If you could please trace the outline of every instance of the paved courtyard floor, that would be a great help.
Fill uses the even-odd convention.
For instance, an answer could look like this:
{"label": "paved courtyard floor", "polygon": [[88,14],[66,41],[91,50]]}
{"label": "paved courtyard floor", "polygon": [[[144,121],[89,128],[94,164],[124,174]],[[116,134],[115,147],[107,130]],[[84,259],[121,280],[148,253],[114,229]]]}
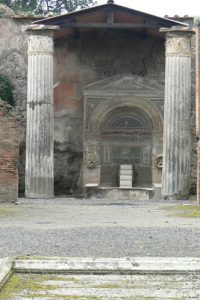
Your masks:
{"label": "paved courtyard floor", "polygon": [[200,275],[189,274],[177,275],[52,275],[42,275],[24,274],[26,275],[14,274],[3,290],[0,296],[0,300],[27,300],[31,299],[38,300],[50,300],[54,299],[59,300],[69,299],[90,300],[111,300],[116,299],[131,300],[160,300],[169,299],[173,300],[194,299],[200,299]]}
{"label": "paved courtyard floor", "polygon": [[58,198],[53,200],[35,200],[19,199],[19,205],[9,204],[0,204],[0,257],[11,256],[61,256],[84,257],[93,256],[97,257],[154,256],[161,256],[182,257],[180,256],[200,257],[200,218],[189,218],[177,216],[177,206],[183,206],[189,202],[185,201],[172,202],[162,201],[150,201],[100,200],[92,199],[88,200],[69,198]]}

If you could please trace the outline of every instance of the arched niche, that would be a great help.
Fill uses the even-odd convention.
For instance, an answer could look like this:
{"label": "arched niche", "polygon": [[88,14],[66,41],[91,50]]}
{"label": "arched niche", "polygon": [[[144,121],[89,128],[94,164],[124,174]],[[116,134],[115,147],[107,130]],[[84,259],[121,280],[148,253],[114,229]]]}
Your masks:
{"label": "arched niche", "polygon": [[136,111],[138,109],[145,114],[146,114],[151,121],[153,129],[159,132],[162,131],[163,121],[162,116],[160,112],[153,103],[146,99],[132,96],[126,96],[122,97],[119,97],[111,98],[108,100],[99,104],[95,109],[92,114],[89,121],[88,130],[90,135],[95,135],[99,133],[100,127],[101,124],[106,115],[115,109],[123,109],[124,107],[128,107],[129,109],[133,109],[133,107]]}
{"label": "arched niche", "polygon": [[[152,91],[152,87],[148,89],[148,86],[144,86],[140,77],[139,84],[140,89],[135,89],[138,78],[128,76],[129,89],[120,89],[120,85],[114,83],[117,88],[109,90],[108,85],[104,79],[105,88],[101,94],[99,90],[94,91],[86,89],[85,98],[84,117],[84,177],[84,184],[91,182],[101,185],[117,185],[117,179],[110,182],[108,179],[113,175],[116,179],[117,169],[120,163],[131,163],[135,165],[136,169],[143,168],[143,172],[138,171],[140,179],[135,182],[136,186],[143,184],[152,185],[161,183],[161,170],[156,167],[156,157],[162,153],[162,141],[163,119],[159,104],[163,102],[162,93],[163,85],[159,91],[158,87]],[[87,165],[89,155],[95,160],[95,167],[90,170]],[[123,151],[127,153],[128,159],[123,161]],[[101,86],[102,89],[102,82],[94,84],[96,89]],[[122,151],[117,161],[115,153]],[[127,87],[126,80],[121,79],[121,82]],[[134,87],[130,84],[134,79]]]}

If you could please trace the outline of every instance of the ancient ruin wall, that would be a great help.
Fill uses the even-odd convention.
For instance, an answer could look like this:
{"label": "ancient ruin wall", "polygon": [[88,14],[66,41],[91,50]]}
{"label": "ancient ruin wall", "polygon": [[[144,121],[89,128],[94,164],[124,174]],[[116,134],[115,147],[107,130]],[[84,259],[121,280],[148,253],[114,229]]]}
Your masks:
{"label": "ancient ruin wall", "polygon": [[18,19],[13,18],[13,12],[5,9],[0,6],[0,73],[8,76],[14,87],[13,92],[16,104],[16,109],[19,113],[21,115],[21,119],[19,123],[19,152],[20,156],[19,163],[19,191],[23,193],[24,189],[24,181],[25,159],[25,137],[26,115],[27,81],[27,38],[26,34],[22,30],[22,26],[28,23],[32,22],[32,19]]}
{"label": "ancient ruin wall", "polygon": [[[129,31],[95,31],[91,33],[82,34],[76,33],[71,38],[58,40],[55,43],[55,111],[55,190],[56,194],[64,194],[76,191],[79,178],[82,161],[82,136],[83,114],[83,87],[100,79],[119,74],[134,74],[142,76],[148,74],[164,79],[164,66],[165,62],[164,53],[164,40],[149,37],[145,35],[134,34]],[[24,175],[25,149],[26,99],[27,53],[27,36],[22,31],[22,26],[31,23],[32,19],[24,18],[12,18],[4,14],[0,14],[0,72],[9,76],[14,86],[14,93],[18,110],[22,116],[20,123],[20,149],[19,172],[20,192],[23,193],[24,189]],[[191,177],[191,182],[192,190],[195,191],[196,185],[196,142],[195,135],[193,134],[193,141]],[[194,89],[193,90],[192,122],[191,131],[195,133],[195,112]],[[193,67],[195,62],[193,58]]]}
{"label": "ancient ruin wall", "polygon": [[62,39],[56,40],[55,45],[55,134],[55,177],[56,189],[63,193],[72,192],[76,190],[80,174],[82,162],[82,152],[83,102],[83,88],[89,84],[108,77],[116,75],[135,74],[141,76],[152,76],[164,81],[165,48],[163,39],[154,38],[134,33],[128,30],[124,31],[117,30],[103,31],[96,31]]}
{"label": "ancient ruin wall", "polygon": [[11,106],[4,103],[4,102],[0,101],[0,167],[0,202],[9,201],[15,201],[18,197],[18,159],[19,159],[18,155],[19,151],[18,146],[18,123],[17,118]]}

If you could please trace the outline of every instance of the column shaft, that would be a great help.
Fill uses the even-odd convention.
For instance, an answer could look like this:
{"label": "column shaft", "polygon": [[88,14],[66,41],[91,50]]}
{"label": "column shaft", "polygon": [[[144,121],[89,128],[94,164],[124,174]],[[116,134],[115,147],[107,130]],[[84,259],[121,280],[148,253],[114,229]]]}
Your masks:
{"label": "column shaft", "polygon": [[198,23],[198,27],[196,29],[196,127],[197,145],[197,204],[200,205],[200,28]]}
{"label": "column shaft", "polygon": [[191,32],[171,32],[167,33],[166,42],[166,60],[165,83],[165,93],[164,116],[164,147],[163,152],[164,156],[163,177],[163,193],[164,197],[169,197],[184,198],[188,196],[189,192],[190,175],[191,135],[190,129],[191,103],[191,48],[190,44]]}
{"label": "column shaft", "polygon": [[26,149],[26,198],[52,198],[54,194],[54,175],[53,152],[53,134],[54,130],[53,121],[54,120],[53,113],[53,35],[51,30],[43,30],[39,31],[29,33],[28,58],[28,81],[27,116]]}

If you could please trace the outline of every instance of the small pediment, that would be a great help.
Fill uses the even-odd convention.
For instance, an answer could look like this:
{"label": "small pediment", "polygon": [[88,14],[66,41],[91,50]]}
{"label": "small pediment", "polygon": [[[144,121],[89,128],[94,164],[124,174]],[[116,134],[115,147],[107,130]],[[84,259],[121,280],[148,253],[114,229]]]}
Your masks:
{"label": "small pediment", "polygon": [[54,34],[54,38],[59,38],[73,34],[76,29],[79,33],[96,29],[101,30],[114,30],[118,29],[125,30],[131,30],[143,34],[145,30],[145,34],[158,37],[160,38],[164,38],[164,34],[158,31],[160,27],[169,28],[173,26],[185,26],[186,24],[170,19],[160,17],[149,14],[145,12],[139,11],[118,5],[111,2],[107,2],[106,4],[95,6],[88,8],[52,17],[50,17],[33,22],[46,25],[58,25],[60,28],[60,30]]}
{"label": "small pediment", "polygon": [[135,24],[139,21],[138,26],[140,23],[142,27],[145,23],[160,27],[184,26],[187,24],[179,22],[178,21],[153,15],[146,12],[140,11],[112,3],[107,2],[106,4],[99,5],[75,11],[68,13],[42,19],[34,22],[35,23],[40,23],[48,25],[58,25],[61,27],[69,25],[68,22],[72,23],[73,21],[80,22],[94,22],[94,21],[102,23],[107,19],[107,13],[111,11],[114,15],[113,21],[116,20],[114,23],[121,22],[125,24],[128,22]]}
{"label": "small pediment", "polygon": [[141,77],[136,75],[119,75],[107,78],[94,83],[87,86],[84,90],[84,95],[103,96],[109,95],[114,96],[132,95],[145,97],[152,98],[164,98],[164,81],[161,81],[150,76]]}

